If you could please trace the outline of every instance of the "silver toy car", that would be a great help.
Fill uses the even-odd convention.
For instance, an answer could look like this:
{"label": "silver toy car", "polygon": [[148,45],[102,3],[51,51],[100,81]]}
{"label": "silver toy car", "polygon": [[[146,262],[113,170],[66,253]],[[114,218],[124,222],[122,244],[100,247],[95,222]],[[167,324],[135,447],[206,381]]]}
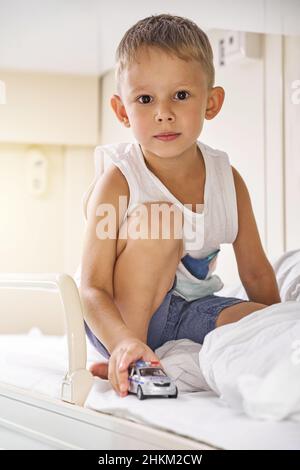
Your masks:
{"label": "silver toy car", "polygon": [[151,396],[177,398],[178,392],[177,388],[173,380],[168,377],[162,368],[159,362],[146,362],[141,360],[134,363],[129,366],[129,392],[132,393],[137,394],[138,399],[142,400],[147,397]]}

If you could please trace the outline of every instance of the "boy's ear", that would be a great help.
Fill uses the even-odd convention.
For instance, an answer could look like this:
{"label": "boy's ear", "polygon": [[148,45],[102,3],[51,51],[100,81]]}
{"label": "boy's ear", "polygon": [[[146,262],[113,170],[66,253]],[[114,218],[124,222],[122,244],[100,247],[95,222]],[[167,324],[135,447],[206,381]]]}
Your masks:
{"label": "boy's ear", "polygon": [[205,116],[207,120],[213,119],[219,112],[223,104],[225,96],[225,92],[223,88],[219,86],[215,87],[213,87],[209,92],[208,94],[207,105]]}
{"label": "boy's ear", "polygon": [[119,95],[114,94],[111,98],[110,102],[112,108],[116,115],[117,119],[127,127],[131,127],[130,126],[128,118],[125,107]]}

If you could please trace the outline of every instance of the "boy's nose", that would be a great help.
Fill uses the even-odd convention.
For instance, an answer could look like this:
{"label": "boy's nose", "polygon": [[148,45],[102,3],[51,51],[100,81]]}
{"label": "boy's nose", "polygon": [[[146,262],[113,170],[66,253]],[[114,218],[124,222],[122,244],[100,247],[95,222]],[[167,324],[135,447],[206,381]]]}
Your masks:
{"label": "boy's nose", "polygon": [[175,121],[175,117],[169,113],[160,113],[157,117],[156,115],[156,120],[160,122],[163,121],[168,121],[172,122]]}

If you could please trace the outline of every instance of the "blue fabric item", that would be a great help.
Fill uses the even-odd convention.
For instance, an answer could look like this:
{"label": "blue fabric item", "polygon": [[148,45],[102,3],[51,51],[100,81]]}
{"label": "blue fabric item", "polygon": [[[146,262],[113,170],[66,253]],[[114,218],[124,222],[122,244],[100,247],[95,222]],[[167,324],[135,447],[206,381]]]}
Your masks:
{"label": "blue fabric item", "polygon": [[[209,295],[205,297],[191,301],[188,301],[179,296],[173,295],[173,290],[176,285],[176,276],[173,285],[166,295],[163,301],[151,318],[148,329],[147,344],[153,351],[168,341],[179,339],[189,339],[195,342],[202,344],[206,335],[211,331],[216,328],[216,319],[223,308],[242,302],[250,302],[241,299],[230,297],[222,297],[214,295]],[[85,327],[88,338],[94,346],[104,357],[109,358],[110,354],[104,346],[93,334],[85,322]]]}
{"label": "blue fabric item", "polygon": [[86,333],[87,336],[91,343],[96,349],[98,351],[106,358],[108,358],[110,357],[110,353],[108,351],[105,347],[93,333],[85,321],[84,320],[84,325]]}
{"label": "blue fabric item", "polygon": [[197,259],[192,257],[188,254],[185,255],[181,260],[181,261],[187,270],[194,276],[198,279],[204,280],[206,277],[209,271],[209,266],[212,259],[217,255],[220,250],[221,249],[219,249],[214,252],[210,254],[206,257],[201,259]]}
{"label": "blue fabric item", "polygon": [[201,284],[191,281],[183,279],[178,279],[176,287],[174,290],[175,294],[179,295],[187,301],[192,301],[198,299],[203,298],[209,295],[213,295],[223,287],[224,285],[218,275],[214,275],[209,278],[204,280],[198,280]]}

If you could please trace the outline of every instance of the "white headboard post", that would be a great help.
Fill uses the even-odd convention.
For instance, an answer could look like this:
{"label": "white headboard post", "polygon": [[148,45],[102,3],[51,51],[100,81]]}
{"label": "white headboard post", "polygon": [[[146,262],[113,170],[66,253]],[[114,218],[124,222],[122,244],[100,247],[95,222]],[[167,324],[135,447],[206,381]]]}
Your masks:
{"label": "white headboard post", "polygon": [[9,289],[56,290],[60,296],[63,308],[65,320],[68,344],[68,371],[63,381],[61,394],[62,400],[82,406],[84,403],[92,386],[93,380],[92,374],[86,368],[87,356],[86,341],[82,308],[79,293],[76,285],[72,277],[64,273],[2,273],[0,276],[0,289]]}

